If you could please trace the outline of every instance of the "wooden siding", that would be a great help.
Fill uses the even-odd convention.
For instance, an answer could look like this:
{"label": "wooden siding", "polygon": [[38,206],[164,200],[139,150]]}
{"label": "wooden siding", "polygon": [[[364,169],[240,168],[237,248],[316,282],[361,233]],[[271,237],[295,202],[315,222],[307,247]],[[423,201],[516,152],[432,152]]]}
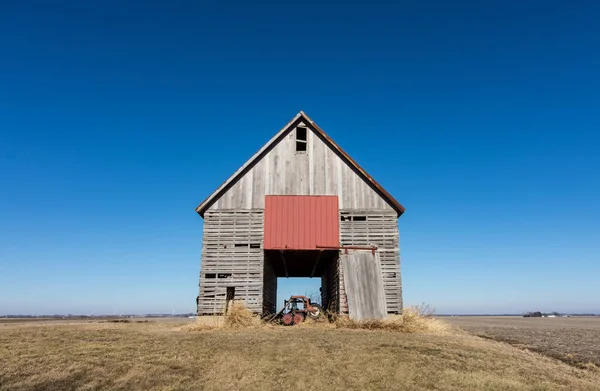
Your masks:
{"label": "wooden siding", "polygon": [[[388,312],[393,313],[401,313],[403,307],[400,263],[399,236],[397,217],[394,211],[383,210],[379,211],[369,210],[340,210],[340,238],[342,246],[360,246],[377,245],[380,256],[383,280]],[[340,296],[345,299],[343,275],[340,269]],[[348,309],[345,300],[341,300],[341,312],[347,313]]]}
{"label": "wooden siding", "polygon": [[235,211],[208,211],[205,215],[200,280],[200,298],[198,308],[198,315],[219,314],[224,313],[226,291],[227,287],[235,287],[235,299],[244,301],[247,307],[256,313],[261,313],[263,309],[263,286],[264,266],[263,239],[263,210],[237,210]]}
{"label": "wooden siding", "polygon": [[281,141],[277,144],[210,207],[209,210],[244,209],[265,209],[265,195],[338,195],[340,209],[353,209],[394,210],[388,203],[317,135],[308,125],[306,152],[296,152],[295,128],[291,128]]}
{"label": "wooden siding", "polygon": [[[270,264],[264,260],[263,243],[263,226],[264,216],[262,210],[227,210],[223,211],[207,211],[205,218],[198,315],[222,314],[225,306],[226,287],[235,286],[235,298],[246,302],[247,306],[255,313],[267,313],[276,310],[277,278]],[[361,246],[376,245],[380,254],[382,275],[388,312],[401,313],[403,308],[400,263],[399,238],[396,214],[393,210],[367,211],[349,210],[340,210],[340,244],[344,246]],[[335,313],[348,313],[343,274],[338,257],[328,263],[322,278],[322,303]]]}

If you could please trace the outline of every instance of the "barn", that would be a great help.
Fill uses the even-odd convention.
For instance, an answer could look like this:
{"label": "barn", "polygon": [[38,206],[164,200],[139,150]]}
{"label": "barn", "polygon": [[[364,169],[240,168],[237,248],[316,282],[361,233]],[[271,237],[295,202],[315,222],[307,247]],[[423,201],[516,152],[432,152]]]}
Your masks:
{"label": "barn", "polygon": [[398,218],[406,209],[349,156],[313,121],[302,110],[242,166],[197,207],[196,211],[204,220],[203,239],[197,312],[199,316],[223,314],[228,300],[243,300],[248,308],[258,314],[274,313],[276,309],[277,277],[321,277],[321,305],[333,312],[356,314],[365,306],[381,313],[401,313],[403,308],[400,260]]}

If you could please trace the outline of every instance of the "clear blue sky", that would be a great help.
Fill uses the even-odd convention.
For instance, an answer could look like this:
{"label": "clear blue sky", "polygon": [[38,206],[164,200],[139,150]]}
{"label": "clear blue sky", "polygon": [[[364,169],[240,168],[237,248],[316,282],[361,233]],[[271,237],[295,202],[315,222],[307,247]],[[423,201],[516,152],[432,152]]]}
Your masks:
{"label": "clear blue sky", "polygon": [[[0,313],[192,312],[198,289],[202,220],[193,209],[292,117],[303,109],[408,209],[400,220],[405,304],[428,302],[443,313],[514,312],[531,310],[600,311],[600,27],[600,3],[556,1],[415,2],[390,5],[265,3],[227,6],[215,3],[124,1],[20,2],[3,2],[0,23]],[[280,295],[313,290],[313,286],[294,281]]]}

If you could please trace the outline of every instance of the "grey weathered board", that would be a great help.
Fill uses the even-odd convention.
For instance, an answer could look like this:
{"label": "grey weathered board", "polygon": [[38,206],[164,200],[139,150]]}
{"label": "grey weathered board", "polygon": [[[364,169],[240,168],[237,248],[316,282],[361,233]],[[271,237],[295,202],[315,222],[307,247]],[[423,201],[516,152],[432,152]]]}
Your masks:
{"label": "grey weathered board", "polygon": [[342,254],[342,264],[344,280],[350,318],[355,320],[384,319],[387,314],[386,301],[382,275],[381,270],[381,265],[378,251],[373,254],[371,251],[356,251],[348,254]]}
{"label": "grey weathered board", "polygon": [[[389,313],[401,313],[403,308],[402,301],[402,286],[401,279],[399,237],[397,215],[392,211],[362,210],[347,210],[340,210],[341,219],[340,226],[340,241],[342,246],[376,246],[379,253],[386,299],[386,305]],[[344,290],[343,271],[340,271],[340,312],[348,313]],[[367,216],[365,221],[355,220],[356,216]]]}
{"label": "grey weathered board", "polygon": [[286,132],[284,138],[253,166],[210,206],[209,210],[240,209],[263,209],[265,205],[265,195],[338,195],[340,209],[395,210],[364,180],[318,136],[309,124],[301,124],[308,126],[307,139],[307,152],[296,152],[295,127],[290,127]]}

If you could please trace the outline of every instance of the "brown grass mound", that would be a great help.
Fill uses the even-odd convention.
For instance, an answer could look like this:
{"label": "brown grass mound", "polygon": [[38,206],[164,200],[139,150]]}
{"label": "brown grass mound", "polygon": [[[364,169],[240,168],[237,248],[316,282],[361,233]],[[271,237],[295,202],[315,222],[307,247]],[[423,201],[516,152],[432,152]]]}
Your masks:
{"label": "brown grass mound", "polygon": [[406,333],[429,334],[447,334],[454,330],[450,325],[445,322],[430,315],[424,315],[419,307],[410,307],[405,309],[401,317],[394,318],[383,320],[374,320],[356,321],[346,317],[339,317],[334,322],[336,328],[345,329],[383,330]]}
{"label": "brown grass mound", "polygon": [[228,312],[225,316],[205,317],[198,317],[196,322],[192,324],[188,324],[178,328],[179,331],[192,332],[222,329],[237,329],[254,327],[258,327],[263,324],[257,316],[253,315],[251,311],[241,302],[233,301],[230,306]]}
{"label": "brown grass mound", "polygon": [[222,328],[222,325],[212,324],[207,324],[200,321],[196,321],[196,322],[184,325],[183,326],[174,328],[174,330],[178,331],[189,332],[195,332],[212,330],[220,328]]}
{"label": "brown grass mound", "polygon": [[303,322],[297,325],[293,326],[294,327],[306,328],[323,329],[335,329],[336,327],[335,323],[330,322],[327,318],[321,318],[316,320],[310,319],[312,318],[307,317]]}

